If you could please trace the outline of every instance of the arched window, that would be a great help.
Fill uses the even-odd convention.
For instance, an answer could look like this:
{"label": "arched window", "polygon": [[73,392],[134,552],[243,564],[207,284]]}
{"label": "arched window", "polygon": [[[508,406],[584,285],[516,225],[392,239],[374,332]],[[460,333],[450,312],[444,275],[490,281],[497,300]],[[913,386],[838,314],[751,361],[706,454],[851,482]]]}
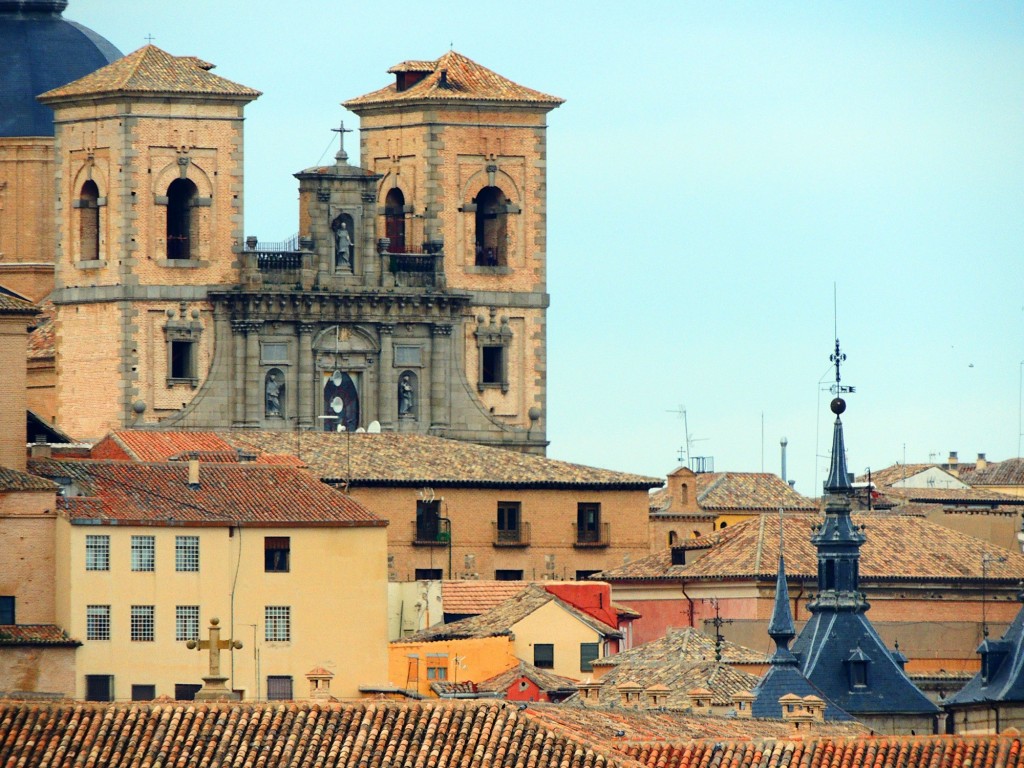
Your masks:
{"label": "arched window", "polygon": [[167,226],[166,230],[168,259],[188,259],[192,257],[192,248],[196,243],[196,222],[193,213],[198,191],[196,186],[190,179],[176,179],[169,185],[167,195]]}
{"label": "arched window", "polygon": [[391,241],[387,252],[394,253],[406,253],[405,234],[405,201],[403,193],[397,188],[392,188],[387,194],[385,201],[385,236]]}
{"label": "arched window", "polygon": [[474,200],[476,207],[475,266],[505,266],[507,262],[507,198],[500,188],[490,186],[482,189]]}
{"label": "arched window", "polygon": [[99,259],[99,237],[100,233],[99,218],[99,191],[95,181],[89,180],[83,184],[80,194],[78,206],[79,210],[79,259],[83,261],[93,261]]}

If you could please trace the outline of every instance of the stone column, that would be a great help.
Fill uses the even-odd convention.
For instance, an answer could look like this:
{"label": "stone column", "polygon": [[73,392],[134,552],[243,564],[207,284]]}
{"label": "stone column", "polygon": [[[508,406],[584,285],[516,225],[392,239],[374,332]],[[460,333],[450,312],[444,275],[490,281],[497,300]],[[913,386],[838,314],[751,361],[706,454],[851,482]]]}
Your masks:
{"label": "stone column", "polygon": [[245,422],[245,355],[246,333],[248,325],[247,321],[232,320],[231,324],[233,352],[234,352],[232,389],[233,411],[232,422],[233,426],[243,426]]}
{"label": "stone column", "polygon": [[431,361],[430,392],[430,419],[431,427],[447,427],[449,423],[449,410],[450,390],[447,383],[451,357],[451,346],[452,324],[434,324],[432,328]]}
{"label": "stone column", "polygon": [[382,323],[378,325],[380,338],[379,372],[378,379],[378,414],[383,430],[393,430],[396,417],[397,401],[397,385],[395,381],[393,364],[394,358],[393,337],[394,325]]}
{"label": "stone column", "polygon": [[313,334],[318,326],[312,323],[299,323],[298,328],[299,335],[297,387],[298,429],[307,430],[314,428],[316,412],[317,397],[315,383],[312,341]]}
{"label": "stone column", "polygon": [[246,427],[257,428],[261,424],[264,405],[263,386],[260,363],[259,329],[263,326],[263,321],[248,321],[247,330],[245,355],[246,373],[245,380],[246,394],[245,398],[246,406],[245,410],[246,414],[245,423]]}

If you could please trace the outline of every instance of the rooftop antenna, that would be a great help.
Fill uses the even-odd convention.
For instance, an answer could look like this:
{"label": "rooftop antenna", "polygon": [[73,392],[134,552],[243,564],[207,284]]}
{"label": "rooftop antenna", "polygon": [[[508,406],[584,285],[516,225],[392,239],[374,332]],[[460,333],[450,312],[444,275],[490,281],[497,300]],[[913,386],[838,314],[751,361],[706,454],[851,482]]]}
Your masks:
{"label": "rooftop antenna", "polygon": [[[680,403],[677,409],[670,409],[665,412],[675,413],[684,421],[685,451],[686,452],[685,461],[680,454],[679,459],[681,463],[685,462],[688,466],[692,456],[691,448],[692,443],[707,440],[707,438],[694,438],[688,428],[688,419],[686,407]],[[680,453],[683,451],[681,447]]]}

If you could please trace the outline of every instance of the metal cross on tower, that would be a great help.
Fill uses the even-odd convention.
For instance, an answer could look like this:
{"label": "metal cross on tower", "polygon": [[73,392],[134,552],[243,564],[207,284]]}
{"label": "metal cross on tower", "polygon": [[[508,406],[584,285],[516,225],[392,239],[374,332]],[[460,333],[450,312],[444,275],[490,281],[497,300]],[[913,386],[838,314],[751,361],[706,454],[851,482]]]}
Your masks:
{"label": "metal cross on tower", "polygon": [[734,623],[732,619],[722,619],[720,615],[718,598],[712,598],[710,601],[715,611],[715,615],[713,619],[705,619],[704,624],[709,624],[715,627],[715,658],[717,662],[722,662],[722,646],[725,639],[721,632],[722,625]]}
{"label": "metal cross on tower", "polygon": [[835,384],[830,387],[830,391],[836,395],[855,392],[855,387],[841,384],[841,364],[847,360],[846,354],[841,352],[839,339],[836,336],[835,343],[835,351],[831,354],[829,359],[835,365]]}
{"label": "metal cross on tower", "polygon": [[339,135],[339,149],[335,156],[336,160],[343,162],[348,160],[348,155],[344,148],[344,134],[347,133],[354,132],[353,129],[345,129],[343,119],[339,124],[339,128],[335,129],[331,128],[332,132],[337,132]]}

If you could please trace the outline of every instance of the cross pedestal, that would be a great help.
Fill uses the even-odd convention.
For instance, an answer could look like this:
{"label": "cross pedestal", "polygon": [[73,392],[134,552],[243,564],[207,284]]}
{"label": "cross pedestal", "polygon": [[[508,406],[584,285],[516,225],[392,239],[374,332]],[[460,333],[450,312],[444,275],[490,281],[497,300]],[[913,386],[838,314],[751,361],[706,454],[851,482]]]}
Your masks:
{"label": "cross pedestal", "polygon": [[195,701],[206,701],[228,699],[238,699],[237,695],[226,686],[227,676],[221,675],[220,664],[220,650],[241,649],[243,643],[231,639],[221,640],[220,635],[219,618],[211,618],[210,623],[208,640],[189,640],[186,644],[189,649],[209,650],[209,674],[202,677],[203,687],[195,694]]}

